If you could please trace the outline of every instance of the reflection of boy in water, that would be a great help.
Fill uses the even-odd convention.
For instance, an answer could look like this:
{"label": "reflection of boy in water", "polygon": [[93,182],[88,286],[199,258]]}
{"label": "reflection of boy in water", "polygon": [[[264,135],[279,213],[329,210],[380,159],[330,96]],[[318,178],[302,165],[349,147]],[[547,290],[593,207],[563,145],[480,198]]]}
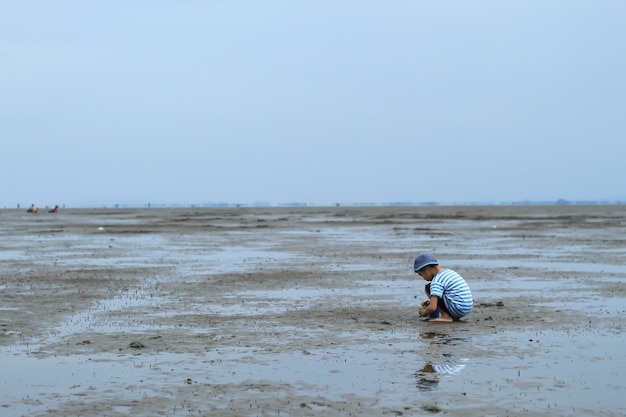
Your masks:
{"label": "reflection of boy in water", "polygon": [[430,363],[425,365],[422,369],[416,372],[415,375],[417,379],[417,386],[420,391],[431,391],[437,388],[439,383],[439,379],[433,366]]}
{"label": "reflection of boy in water", "polygon": [[466,365],[453,362],[448,363],[436,364],[428,363],[420,370],[415,373],[417,380],[417,386],[420,391],[431,391],[436,389],[441,379],[445,375],[454,375],[460,372]]}
{"label": "reflection of boy in water", "polygon": [[[414,264],[414,271],[420,275],[423,279],[429,282],[426,286],[425,290],[429,299],[422,303],[422,308],[419,309],[419,315],[423,317],[430,316],[430,321],[439,322],[451,322],[459,319],[467,315],[473,307],[473,301],[472,294],[465,280],[455,271],[440,266],[438,260],[432,255],[428,253],[422,253],[416,257]],[[435,312],[439,312],[440,317],[433,316]]]}

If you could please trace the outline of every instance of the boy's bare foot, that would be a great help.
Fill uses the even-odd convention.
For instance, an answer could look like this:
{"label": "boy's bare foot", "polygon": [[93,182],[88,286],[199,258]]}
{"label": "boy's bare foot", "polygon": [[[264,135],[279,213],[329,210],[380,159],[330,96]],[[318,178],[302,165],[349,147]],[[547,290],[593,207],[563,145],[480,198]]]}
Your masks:
{"label": "boy's bare foot", "polygon": [[430,319],[429,322],[453,322],[453,318],[439,317],[438,318]]}
{"label": "boy's bare foot", "polygon": [[453,322],[453,317],[448,314],[443,312],[444,311],[440,311],[440,317],[434,318],[429,320],[429,321],[434,322],[444,322],[448,323]]}

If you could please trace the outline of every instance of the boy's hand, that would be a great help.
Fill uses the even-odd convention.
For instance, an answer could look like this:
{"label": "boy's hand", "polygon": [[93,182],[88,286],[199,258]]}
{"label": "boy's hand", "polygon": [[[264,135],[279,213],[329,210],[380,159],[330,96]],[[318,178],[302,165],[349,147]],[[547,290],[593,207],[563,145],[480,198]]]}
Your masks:
{"label": "boy's hand", "polygon": [[427,307],[430,303],[430,301],[428,300],[424,301],[421,304],[422,307]]}

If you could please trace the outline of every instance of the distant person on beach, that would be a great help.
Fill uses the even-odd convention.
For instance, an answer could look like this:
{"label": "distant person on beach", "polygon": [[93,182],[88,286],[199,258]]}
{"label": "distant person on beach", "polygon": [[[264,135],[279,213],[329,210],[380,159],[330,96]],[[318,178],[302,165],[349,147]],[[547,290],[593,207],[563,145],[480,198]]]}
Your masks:
{"label": "distant person on beach", "polygon": [[473,306],[473,301],[472,294],[468,285],[462,276],[450,269],[441,267],[437,259],[431,253],[422,253],[415,258],[414,265],[414,271],[422,277],[427,283],[424,290],[429,300],[422,302],[419,314],[422,317],[428,317],[430,322],[453,322],[467,315],[471,310]]}
{"label": "distant person on beach", "polygon": [[54,207],[47,211],[50,213],[56,213],[58,210],[58,205],[55,205]]}
{"label": "distant person on beach", "polygon": [[29,209],[27,209],[28,214],[29,213],[37,213],[38,211],[38,209],[33,203]]}

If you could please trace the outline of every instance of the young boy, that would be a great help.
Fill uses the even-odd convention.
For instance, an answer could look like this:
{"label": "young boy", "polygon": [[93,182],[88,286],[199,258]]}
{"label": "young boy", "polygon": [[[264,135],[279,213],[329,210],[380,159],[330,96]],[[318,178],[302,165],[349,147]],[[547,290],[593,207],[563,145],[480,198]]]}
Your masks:
{"label": "young boy", "polygon": [[430,316],[430,321],[437,322],[451,322],[459,319],[467,315],[473,307],[473,298],[469,287],[464,279],[455,271],[440,266],[438,261],[432,254],[426,253],[422,253],[415,258],[414,265],[414,271],[420,275],[423,279],[429,282],[426,286],[425,290],[429,300],[423,302],[422,306],[419,310],[419,315],[423,317]]}

